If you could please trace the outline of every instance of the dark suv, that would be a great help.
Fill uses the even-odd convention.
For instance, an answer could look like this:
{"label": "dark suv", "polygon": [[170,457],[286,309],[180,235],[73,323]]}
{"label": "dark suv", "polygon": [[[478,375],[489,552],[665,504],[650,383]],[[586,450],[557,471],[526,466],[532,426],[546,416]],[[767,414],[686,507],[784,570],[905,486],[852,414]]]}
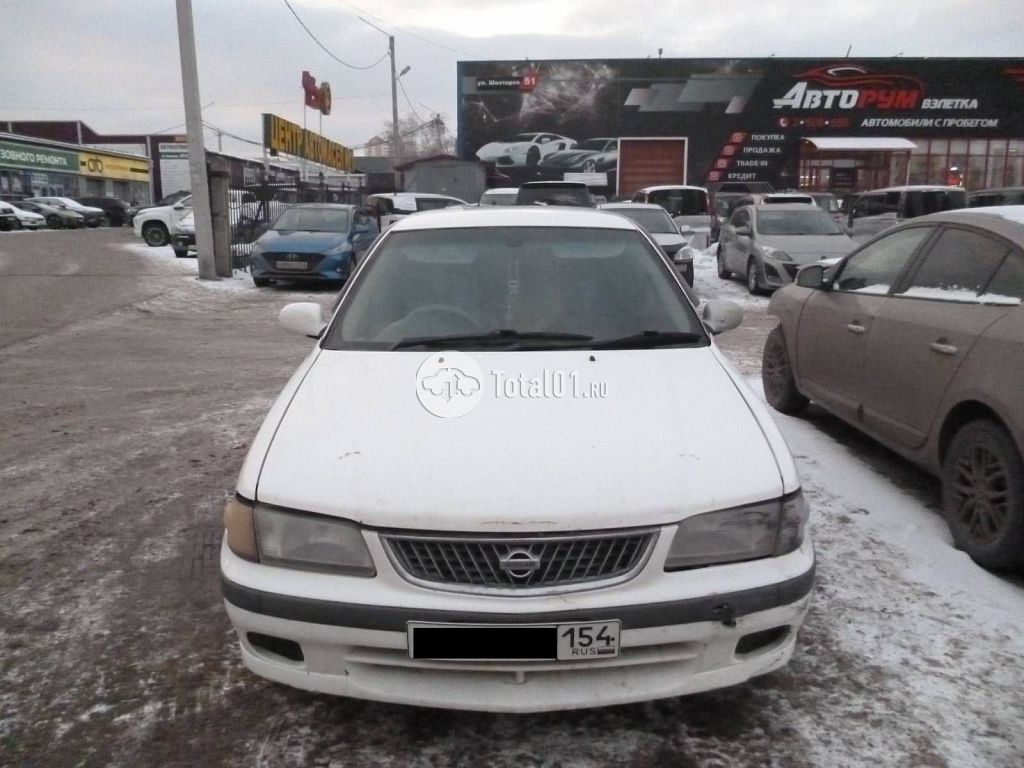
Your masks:
{"label": "dark suv", "polygon": [[109,222],[110,226],[123,226],[128,220],[128,205],[123,201],[114,197],[81,197],[75,199],[83,205],[99,208],[104,211]]}
{"label": "dark suv", "polygon": [[516,205],[533,205],[537,204],[582,207],[595,207],[594,201],[586,184],[579,182],[553,181],[536,181],[522,184],[519,188],[516,198]]}

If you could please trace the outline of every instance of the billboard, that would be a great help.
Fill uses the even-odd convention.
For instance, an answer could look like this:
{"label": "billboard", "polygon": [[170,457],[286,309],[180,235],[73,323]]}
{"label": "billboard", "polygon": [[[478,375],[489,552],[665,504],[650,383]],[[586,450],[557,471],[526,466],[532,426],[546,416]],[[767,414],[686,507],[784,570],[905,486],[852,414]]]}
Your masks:
{"label": "billboard", "polygon": [[264,145],[273,157],[284,153],[339,170],[349,172],[354,171],[354,157],[351,149],[275,115],[263,114]]}
{"label": "billboard", "polygon": [[541,178],[564,178],[566,173],[605,173],[613,189],[618,170],[617,139],[625,137],[675,137],[687,140],[687,177],[691,183],[713,185],[725,182],[768,182],[778,187],[795,186],[802,143],[814,138],[841,137],[1024,138],[1024,59],[669,59],[458,62],[458,136],[460,157],[491,162],[514,183]]}

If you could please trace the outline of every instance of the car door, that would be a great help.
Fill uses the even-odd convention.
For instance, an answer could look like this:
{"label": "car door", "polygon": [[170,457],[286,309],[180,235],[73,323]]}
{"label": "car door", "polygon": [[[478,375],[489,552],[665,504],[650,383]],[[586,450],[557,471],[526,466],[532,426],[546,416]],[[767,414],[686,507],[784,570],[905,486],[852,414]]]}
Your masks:
{"label": "car door", "polygon": [[876,315],[867,335],[863,408],[865,427],[887,440],[911,450],[924,444],[943,396],[976,340],[994,323],[1016,307],[997,300],[990,302],[981,295],[1013,248],[1009,242],[988,233],[957,226],[946,226],[928,247],[911,272]]}
{"label": "car door", "polygon": [[803,307],[797,327],[796,350],[797,377],[801,388],[808,396],[827,405],[846,420],[860,422],[868,335],[874,318],[889,299],[888,295],[910,263],[913,255],[934,232],[934,226],[916,226],[894,232],[856,251],[841,263],[830,287],[813,293]]}

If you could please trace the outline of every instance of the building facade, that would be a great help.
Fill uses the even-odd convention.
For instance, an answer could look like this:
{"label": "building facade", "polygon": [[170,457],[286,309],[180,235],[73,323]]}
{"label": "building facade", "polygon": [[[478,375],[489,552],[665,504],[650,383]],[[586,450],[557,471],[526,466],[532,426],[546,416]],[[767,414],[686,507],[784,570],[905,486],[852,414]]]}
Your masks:
{"label": "building facade", "polygon": [[975,188],[1024,185],[1024,59],[986,58],[765,59],[670,59],[460,62],[458,66],[458,155],[489,161],[517,183],[533,178],[583,178],[598,187],[603,176],[608,193],[618,193],[617,138],[674,138],[685,142],[683,177],[690,183],[714,188],[726,182],[769,184],[776,187],[845,193],[906,183],[949,184]]}

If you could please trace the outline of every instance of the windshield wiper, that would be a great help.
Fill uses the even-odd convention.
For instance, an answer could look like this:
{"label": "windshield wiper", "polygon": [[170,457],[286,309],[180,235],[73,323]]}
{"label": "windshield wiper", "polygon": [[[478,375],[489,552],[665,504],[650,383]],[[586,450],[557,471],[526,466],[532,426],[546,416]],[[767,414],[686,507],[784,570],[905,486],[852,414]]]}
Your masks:
{"label": "windshield wiper", "polygon": [[690,344],[702,341],[703,337],[698,333],[652,330],[646,330],[636,334],[595,342],[589,346],[594,349],[613,348],[649,348],[679,344]]}
{"label": "windshield wiper", "polygon": [[405,338],[394,344],[390,349],[394,350],[412,347],[431,347],[478,343],[499,345],[512,344],[524,341],[564,341],[587,342],[592,340],[592,336],[583,334],[556,332],[519,332],[513,329],[499,329],[485,333],[433,336]]}

